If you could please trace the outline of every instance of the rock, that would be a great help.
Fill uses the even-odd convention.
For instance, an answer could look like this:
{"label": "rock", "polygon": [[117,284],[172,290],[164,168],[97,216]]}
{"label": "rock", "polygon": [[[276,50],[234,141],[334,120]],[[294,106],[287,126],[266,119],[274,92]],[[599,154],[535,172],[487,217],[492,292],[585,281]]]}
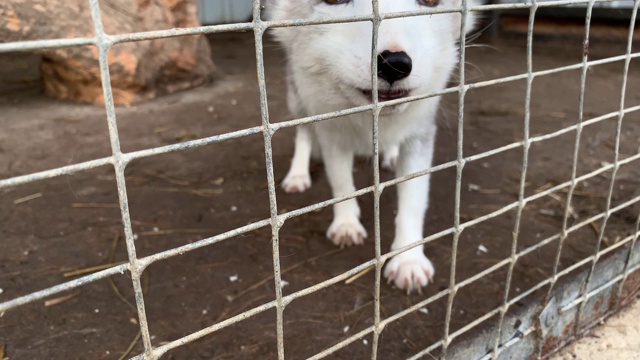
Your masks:
{"label": "rock", "polygon": [[[208,43],[203,35],[190,36],[117,44],[110,49],[108,57],[115,104],[128,105],[203,84],[209,80],[214,71]],[[12,0],[8,2],[0,2],[0,39],[5,42],[94,36],[93,25],[88,1],[42,0]],[[97,103],[104,103],[98,60],[98,49],[92,46],[37,50],[38,54],[42,55],[41,72],[45,93],[55,98]],[[185,27],[199,26],[197,15],[197,1],[193,0],[100,0],[102,22],[106,33],[110,35]]]}

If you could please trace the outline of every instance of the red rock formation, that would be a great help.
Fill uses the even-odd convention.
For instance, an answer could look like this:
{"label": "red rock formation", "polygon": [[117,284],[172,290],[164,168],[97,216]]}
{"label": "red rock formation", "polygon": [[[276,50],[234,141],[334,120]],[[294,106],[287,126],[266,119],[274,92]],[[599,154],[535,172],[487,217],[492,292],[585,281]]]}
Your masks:
{"label": "red rock formation", "polygon": [[[117,44],[112,47],[108,55],[115,104],[132,104],[161,95],[197,86],[209,80],[214,70],[207,41],[202,35]],[[94,37],[93,27],[88,0],[12,0],[0,2],[0,42],[81,37]],[[37,52],[43,56],[41,71],[46,94],[56,98],[103,104],[103,99],[98,61],[98,49],[93,46],[41,50]],[[100,4],[102,21],[105,31],[109,35],[184,27],[198,26],[197,11],[197,0],[101,0]]]}

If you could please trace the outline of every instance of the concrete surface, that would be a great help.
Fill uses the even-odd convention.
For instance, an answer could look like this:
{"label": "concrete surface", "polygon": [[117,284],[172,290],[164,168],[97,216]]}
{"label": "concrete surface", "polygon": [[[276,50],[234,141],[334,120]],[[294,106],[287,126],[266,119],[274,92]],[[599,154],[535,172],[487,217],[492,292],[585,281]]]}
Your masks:
{"label": "concrete surface", "polygon": [[640,300],[637,300],[634,304],[624,309],[619,313],[606,320],[603,324],[592,329],[583,337],[563,349],[557,354],[549,358],[552,360],[567,360],[571,359],[590,360],[606,360],[610,359],[623,360],[640,359],[640,317]]}

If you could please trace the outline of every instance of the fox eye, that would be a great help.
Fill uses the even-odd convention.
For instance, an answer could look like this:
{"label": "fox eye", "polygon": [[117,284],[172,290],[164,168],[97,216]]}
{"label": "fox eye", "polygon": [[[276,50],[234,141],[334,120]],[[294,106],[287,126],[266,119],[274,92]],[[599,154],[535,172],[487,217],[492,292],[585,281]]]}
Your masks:
{"label": "fox eye", "polygon": [[326,4],[333,5],[337,5],[346,4],[352,1],[350,0],[323,0]]}
{"label": "fox eye", "polygon": [[434,7],[439,5],[440,1],[438,0],[417,0],[418,4],[421,5],[430,7]]}

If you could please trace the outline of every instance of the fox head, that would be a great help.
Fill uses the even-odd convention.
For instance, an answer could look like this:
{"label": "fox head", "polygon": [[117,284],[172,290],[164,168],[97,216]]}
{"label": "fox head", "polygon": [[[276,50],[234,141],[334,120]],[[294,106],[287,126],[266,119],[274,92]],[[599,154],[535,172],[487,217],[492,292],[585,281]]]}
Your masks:
{"label": "fox head", "polygon": [[[377,51],[379,97],[381,101],[438,90],[444,86],[458,61],[457,57],[461,26],[461,14],[457,12],[384,19],[380,24]],[[294,70],[304,72],[304,76],[315,81],[331,83],[334,90],[354,105],[362,105],[371,102],[372,21],[275,28],[273,34],[286,50],[290,61],[294,63]],[[265,0],[268,20],[309,19],[328,17],[343,17],[372,14],[372,0]],[[384,14],[432,9],[436,10],[461,7],[461,0],[379,0],[379,13]],[[464,30],[465,34],[473,29],[476,15],[468,11]],[[473,0],[468,0],[468,6],[474,5]]]}

